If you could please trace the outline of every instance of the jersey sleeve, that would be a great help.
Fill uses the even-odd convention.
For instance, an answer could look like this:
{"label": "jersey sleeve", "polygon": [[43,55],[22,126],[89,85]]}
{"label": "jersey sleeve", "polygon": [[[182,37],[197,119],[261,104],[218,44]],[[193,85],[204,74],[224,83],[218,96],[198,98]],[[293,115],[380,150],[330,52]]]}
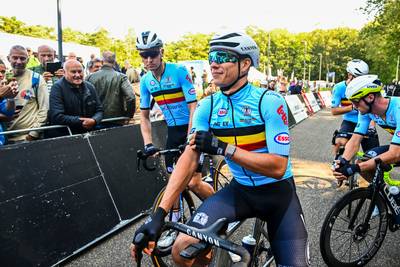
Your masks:
{"label": "jersey sleeve", "polygon": [[181,85],[182,89],[185,99],[188,104],[197,101],[196,95],[196,91],[193,84],[190,76],[188,71],[187,70],[185,66],[180,65],[177,70],[178,74],[179,81]]}
{"label": "jersey sleeve", "polygon": [[392,139],[391,144],[400,145],[400,106],[398,106],[394,113],[395,114],[394,116],[396,125],[396,129],[393,135]]}
{"label": "jersey sleeve", "polygon": [[260,109],[265,123],[266,145],[267,143],[268,153],[277,154],[283,156],[289,156],[290,146],[290,140],[288,120],[288,110],[284,98],[274,93],[267,92],[263,97],[260,104]]}
{"label": "jersey sleeve", "polygon": [[333,88],[333,93],[332,97],[331,106],[334,108],[339,107],[341,103],[342,95],[340,84],[336,84]]}
{"label": "jersey sleeve", "polygon": [[140,109],[145,110],[149,110],[151,102],[150,103],[151,97],[151,96],[150,92],[147,87],[145,82],[146,80],[144,77],[140,82]]}
{"label": "jersey sleeve", "polygon": [[368,131],[369,126],[371,121],[369,114],[366,114],[362,115],[359,111],[358,114],[358,120],[355,130],[354,128],[354,133],[356,133],[362,135],[366,135]]}
{"label": "jersey sleeve", "polygon": [[197,105],[196,109],[193,116],[192,124],[192,128],[190,132],[190,133],[194,133],[196,131],[208,131],[210,127],[209,123],[211,108],[211,96],[208,96],[200,101]]}

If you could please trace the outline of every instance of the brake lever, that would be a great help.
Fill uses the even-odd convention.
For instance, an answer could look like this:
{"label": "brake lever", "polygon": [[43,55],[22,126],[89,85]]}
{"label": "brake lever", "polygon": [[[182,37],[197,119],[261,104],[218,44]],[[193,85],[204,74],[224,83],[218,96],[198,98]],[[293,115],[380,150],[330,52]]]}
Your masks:
{"label": "brake lever", "polygon": [[141,261],[143,257],[143,249],[144,249],[146,244],[145,243],[145,235],[142,233],[140,233],[135,237],[134,242],[136,249],[136,257],[137,267],[141,267]]}

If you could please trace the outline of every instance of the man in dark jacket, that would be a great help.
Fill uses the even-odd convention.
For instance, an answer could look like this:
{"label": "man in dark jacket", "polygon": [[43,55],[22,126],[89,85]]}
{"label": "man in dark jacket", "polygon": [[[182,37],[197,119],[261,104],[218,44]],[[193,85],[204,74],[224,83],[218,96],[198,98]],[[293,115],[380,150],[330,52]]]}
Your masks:
{"label": "man in dark jacket", "polygon": [[99,125],[103,117],[103,108],[93,85],[83,80],[84,72],[81,64],[76,60],[68,60],[64,65],[64,77],[62,78],[54,84],[51,90],[49,116],[50,124],[55,125],[68,125],[74,134],[78,134],[93,130]]}
{"label": "man in dark jacket", "polygon": [[135,96],[133,92],[133,89],[125,74],[118,72],[113,69],[115,62],[115,54],[109,51],[105,51],[103,54],[103,65],[100,71],[93,73],[87,77],[87,81],[94,85],[101,102],[104,108],[104,118],[108,118],[123,117],[127,116],[132,117],[135,109]]}

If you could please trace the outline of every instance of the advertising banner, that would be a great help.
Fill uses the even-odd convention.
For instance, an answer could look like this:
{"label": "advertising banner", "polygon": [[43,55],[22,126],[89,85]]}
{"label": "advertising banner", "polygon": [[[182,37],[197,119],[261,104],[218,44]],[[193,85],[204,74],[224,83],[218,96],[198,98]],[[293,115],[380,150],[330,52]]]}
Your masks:
{"label": "advertising banner", "polygon": [[300,100],[298,96],[299,95],[288,95],[284,97],[286,101],[290,111],[292,114],[297,124],[298,123],[308,117],[308,116],[303,104]]}

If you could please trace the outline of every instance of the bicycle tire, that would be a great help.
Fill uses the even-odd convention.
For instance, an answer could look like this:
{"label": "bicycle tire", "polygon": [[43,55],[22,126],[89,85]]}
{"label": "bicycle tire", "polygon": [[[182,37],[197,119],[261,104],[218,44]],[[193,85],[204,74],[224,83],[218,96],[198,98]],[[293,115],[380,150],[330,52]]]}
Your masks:
{"label": "bicycle tire", "polygon": [[[327,215],[322,225],[320,236],[320,249],[323,259],[328,266],[341,266],[345,267],[362,266],[368,263],[378,251],[385,237],[388,226],[388,217],[386,204],[382,197],[378,194],[376,203],[375,204],[378,208],[379,214],[371,217],[368,224],[369,228],[365,233],[360,232],[362,219],[363,220],[371,201],[372,191],[370,188],[358,188],[349,192],[336,202]],[[348,204],[355,206],[349,219],[346,214],[341,214],[346,212]],[[351,219],[355,219],[355,221],[353,229],[348,229],[348,223]],[[365,250],[360,250],[360,245],[366,243]],[[368,239],[373,239],[370,245],[367,244]],[[336,226],[342,221],[345,226]],[[346,241],[350,241],[350,245],[345,245]],[[376,227],[376,234],[371,233]],[[353,242],[356,249],[352,249]],[[348,248],[348,251],[339,252]],[[334,246],[333,242],[338,244]],[[346,240],[343,242],[340,240]]]}
{"label": "bicycle tire", "polygon": [[260,219],[256,219],[253,230],[253,236],[256,241],[256,243],[252,257],[252,260],[250,266],[253,267],[267,267],[271,266],[274,262],[274,258],[272,252],[269,241],[268,234],[266,227],[266,223]]}
{"label": "bicycle tire", "polygon": [[[157,246],[152,255],[151,258],[154,266],[158,267],[162,267],[175,266],[172,262],[171,252],[173,243],[170,246],[163,248]],[[188,223],[187,222],[194,213],[196,208],[191,194],[187,189],[181,193],[182,199],[183,215],[178,222],[184,223]],[[163,187],[160,191],[155,200],[152,208],[152,212],[154,212],[160,204],[165,191],[166,187]],[[166,215],[166,220],[170,219],[170,215]]]}
{"label": "bicycle tire", "polygon": [[214,186],[213,184],[214,190],[215,192],[219,191],[222,188],[229,184],[233,178],[233,176],[224,158],[221,158],[216,164],[216,166],[213,179],[214,181]]}

